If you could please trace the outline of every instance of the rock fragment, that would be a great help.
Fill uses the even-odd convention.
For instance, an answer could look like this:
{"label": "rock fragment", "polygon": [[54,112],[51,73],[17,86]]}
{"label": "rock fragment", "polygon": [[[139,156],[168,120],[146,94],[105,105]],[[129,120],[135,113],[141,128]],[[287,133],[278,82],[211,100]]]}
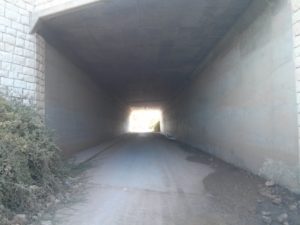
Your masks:
{"label": "rock fragment", "polygon": [[12,221],[12,224],[16,224],[23,225],[27,223],[27,218],[25,214],[18,214],[16,215],[15,215]]}
{"label": "rock fragment", "polygon": [[263,211],[260,213],[264,216],[270,216],[271,214],[271,213],[267,211]]}
{"label": "rock fragment", "polygon": [[289,208],[292,212],[293,211],[297,210],[298,206],[298,204],[296,203],[294,203],[290,205]]}
{"label": "rock fragment", "polygon": [[288,214],[286,213],[284,213],[280,215],[277,217],[278,222],[282,223],[287,222],[288,216]]}
{"label": "rock fragment", "polygon": [[271,180],[269,181],[267,181],[265,182],[265,186],[269,187],[273,187],[275,184],[275,182]]}
{"label": "rock fragment", "polygon": [[272,223],[272,218],[268,216],[262,216],[262,219],[264,223],[269,225],[270,224]]}
{"label": "rock fragment", "polygon": [[272,199],[272,203],[277,204],[278,205],[282,203],[282,201],[281,197],[277,196],[274,196]]}
{"label": "rock fragment", "polygon": [[52,225],[52,222],[48,220],[47,221],[43,221],[42,220],[41,225]]}

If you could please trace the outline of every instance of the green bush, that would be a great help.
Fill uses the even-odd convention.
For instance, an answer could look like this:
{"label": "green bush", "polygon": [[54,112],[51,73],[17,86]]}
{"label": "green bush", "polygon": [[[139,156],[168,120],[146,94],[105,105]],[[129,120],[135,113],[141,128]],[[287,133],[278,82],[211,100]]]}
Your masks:
{"label": "green bush", "polygon": [[51,134],[46,128],[41,118],[32,107],[24,105],[17,101],[8,101],[0,96],[0,204],[1,208],[13,213],[33,213],[38,211],[44,207],[47,198],[56,194],[62,189],[64,179],[67,174],[61,155],[59,148],[55,145]]}

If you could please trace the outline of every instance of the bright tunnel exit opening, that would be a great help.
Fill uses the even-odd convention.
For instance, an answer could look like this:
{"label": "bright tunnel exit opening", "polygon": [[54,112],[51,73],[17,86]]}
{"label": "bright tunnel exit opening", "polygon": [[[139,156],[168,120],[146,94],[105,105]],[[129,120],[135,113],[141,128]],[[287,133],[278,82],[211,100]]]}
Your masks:
{"label": "bright tunnel exit opening", "polygon": [[129,132],[136,133],[142,133],[157,132],[161,132],[162,126],[162,112],[160,109],[146,108],[131,108],[129,118],[129,126],[128,128]]}

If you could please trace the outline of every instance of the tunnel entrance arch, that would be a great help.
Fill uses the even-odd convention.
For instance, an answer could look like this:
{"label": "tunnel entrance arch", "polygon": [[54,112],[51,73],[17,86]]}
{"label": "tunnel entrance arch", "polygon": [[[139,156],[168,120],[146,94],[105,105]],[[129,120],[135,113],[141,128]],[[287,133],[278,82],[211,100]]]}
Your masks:
{"label": "tunnel entrance arch", "polygon": [[[83,8],[77,5],[76,10],[70,10],[74,5],[65,4],[68,9],[54,8],[35,14],[33,30],[61,52],[59,54],[46,44],[45,95],[46,119],[57,130],[61,130],[60,140],[71,142],[70,149],[79,148],[108,137],[128,130],[126,122],[128,105],[138,102],[162,102],[167,133],[182,141],[217,155],[221,158],[256,173],[264,172],[264,176],[271,178],[288,187],[298,186],[293,179],[288,179],[279,172],[296,177],[299,165],[299,154],[298,131],[296,125],[298,112],[295,106],[295,89],[293,95],[282,87],[295,82],[293,72],[295,67],[292,53],[295,49],[287,49],[293,45],[291,22],[286,19],[293,16],[288,2],[275,2],[272,6],[265,1],[235,0],[229,2],[199,1],[166,1],[141,1],[138,8],[135,1],[125,0],[111,4],[106,1],[98,1]],[[273,107],[282,103],[283,98],[285,103],[284,107]],[[121,129],[117,126],[122,117]],[[117,115],[125,108],[124,115]],[[12,84],[23,84],[17,81]],[[276,7],[276,13],[272,13]]]}

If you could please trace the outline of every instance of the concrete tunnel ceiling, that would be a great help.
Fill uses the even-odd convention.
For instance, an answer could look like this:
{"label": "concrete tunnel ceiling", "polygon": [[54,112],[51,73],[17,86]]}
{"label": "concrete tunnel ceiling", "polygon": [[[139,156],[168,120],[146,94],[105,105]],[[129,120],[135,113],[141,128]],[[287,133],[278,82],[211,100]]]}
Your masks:
{"label": "concrete tunnel ceiling", "polygon": [[99,83],[114,95],[128,102],[151,101],[163,101],[173,98],[184,84],[187,83],[192,73],[214,46],[224,35],[248,6],[252,0],[120,0],[111,1],[100,1],[50,18],[43,19],[43,26],[37,31],[50,42],[55,43],[71,56],[84,68],[96,78]]}

